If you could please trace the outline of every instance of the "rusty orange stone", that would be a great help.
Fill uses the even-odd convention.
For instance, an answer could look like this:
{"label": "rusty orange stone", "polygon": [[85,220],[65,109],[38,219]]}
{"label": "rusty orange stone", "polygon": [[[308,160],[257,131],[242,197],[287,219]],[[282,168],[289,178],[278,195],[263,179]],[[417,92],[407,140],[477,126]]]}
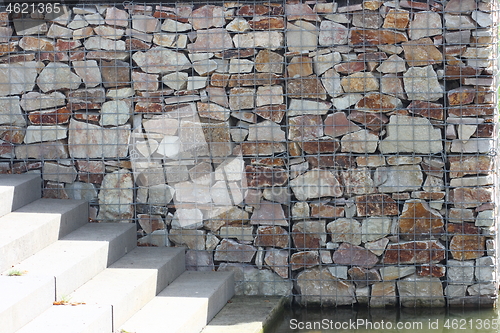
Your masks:
{"label": "rusty orange stone", "polygon": [[474,223],[449,223],[447,226],[447,232],[450,234],[472,235],[475,235],[480,234],[480,228],[476,227]]}
{"label": "rusty orange stone", "polygon": [[274,167],[285,166],[285,162],[284,162],[283,158],[263,158],[257,159],[253,158],[252,160],[251,158],[251,164],[258,165],[269,166]]}
{"label": "rusty orange stone", "polygon": [[66,40],[58,39],[56,43],[56,49],[59,51],[65,51],[72,50],[81,46],[82,45],[80,41],[78,40]]}
{"label": "rusty orange stone", "polygon": [[389,118],[385,115],[381,113],[365,112],[354,110],[349,115],[347,118],[352,121],[363,124],[368,128],[373,131],[377,131],[381,130],[383,126],[389,122]]}
{"label": "rusty orange stone", "polygon": [[402,212],[399,218],[399,224],[400,234],[402,239],[411,240],[433,237],[437,237],[444,233],[444,221],[442,217],[438,212],[431,209],[428,204],[422,201],[406,201]]}
{"label": "rusty orange stone", "polygon": [[407,108],[414,114],[432,119],[440,120],[444,120],[444,108],[441,104],[424,101],[413,100]]}
{"label": "rusty orange stone", "polygon": [[395,109],[399,106],[401,102],[396,98],[392,96],[384,94],[378,93],[371,93],[364,95],[366,96],[356,103],[356,108],[361,109],[368,112],[389,112]]}
{"label": "rusty orange stone", "polygon": [[313,75],[312,76],[297,78],[299,79],[291,79],[287,81],[287,89],[288,97],[293,98],[304,98],[319,99],[324,100],[328,97],[325,89],[320,80],[317,76]]}
{"label": "rusty orange stone", "polygon": [[25,129],[20,127],[10,126],[0,126],[0,139],[7,142],[15,144],[20,144],[23,142],[25,135]]}
{"label": "rusty orange stone", "polygon": [[465,155],[461,156],[451,156],[448,158],[450,165],[450,177],[454,178],[459,177],[470,174],[476,175],[477,174],[487,174],[493,171],[493,159],[491,156],[481,155],[473,155],[471,156]]}
{"label": "rusty orange stone", "polygon": [[252,19],[248,22],[250,26],[253,30],[261,30],[265,31],[270,30],[275,30],[284,29],[284,22],[283,18],[273,17],[260,17]]}
{"label": "rusty orange stone", "polygon": [[356,72],[360,72],[365,70],[365,62],[363,61],[350,61],[352,62],[347,62],[335,65],[334,68],[338,73],[347,74],[351,74]]}
{"label": "rusty orange stone", "polygon": [[386,16],[382,27],[388,29],[393,29],[402,30],[406,29],[409,23],[409,12],[405,10],[397,9],[390,9]]}
{"label": "rusty orange stone", "polygon": [[336,152],[340,148],[340,144],[338,141],[328,140],[320,140],[316,141],[310,141],[302,142],[298,143],[301,145],[302,150],[308,154],[312,154],[331,153]]}
{"label": "rusty orange stone", "polygon": [[344,215],[344,207],[338,206],[334,206],[322,203],[312,203],[310,204],[311,210],[311,217],[318,218],[332,218],[343,217]]}
{"label": "rusty orange stone", "polygon": [[443,54],[439,51],[430,38],[427,37],[416,40],[412,40],[401,44],[405,53],[405,60],[409,66],[424,66],[441,63],[444,59]]}
{"label": "rusty orange stone", "polygon": [[135,106],[135,110],[133,110],[137,113],[161,113],[163,110],[163,105],[160,103],[153,103],[141,102],[137,102]]}
{"label": "rusty orange stone", "polygon": [[248,156],[248,155],[255,156],[269,156],[274,154],[281,153],[285,151],[285,147],[283,143],[279,142],[243,142],[241,145],[241,150],[243,155]]}
{"label": "rusty orange stone", "polygon": [[398,204],[388,195],[384,194],[373,194],[369,195],[357,196],[355,199],[357,211],[358,216],[382,216],[399,215]]}
{"label": "rusty orange stone", "polygon": [[450,107],[448,110],[450,116],[460,117],[469,116],[493,116],[495,111],[494,107],[490,105],[464,105],[466,106]]}
{"label": "rusty orange stone", "polygon": [[16,49],[16,43],[7,43],[5,44],[0,44],[0,56],[1,56],[5,55],[9,53],[13,53]]}
{"label": "rusty orange stone", "polygon": [[226,87],[228,84],[230,79],[230,75],[228,74],[223,74],[215,73],[211,76],[210,81],[211,85],[217,87]]}
{"label": "rusty orange stone", "polygon": [[442,265],[441,265],[424,264],[417,268],[417,274],[418,276],[437,277],[444,277],[446,274],[446,267]]}
{"label": "rusty orange stone", "polygon": [[56,110],[46,111],[37,111],[28,113],[28,118],[32,124],[44,125],[55,124],[64,124],[68,123],[71,115],[71,111],[70,111],[65,107]]}
{"label": "rusty orange stone", "polygon": [[277,104],[279,105],[269,105],[258,107],[255,109],[255,113],[265,119],[271,120],[272,121],[276,123],[280,123],[282,120],[285,114],[286,110],[286,105],[282,104]]}
{"label": "rusty orange stone", "polygon": [[288,145],[288,152],[290,156],[300,156],[302,155],[302,151],[298,142],[289,142]]}
{"label": "rusty orange stone", "polygon": [[312,74],[313,74],[312,60],[310,57],[304,56],[298,56],[292,58],[288,66],[287,67],[287,71],[288,77],[301,77],[308,76]]}
{"label": "rusty orange stone", "polygon": [[484,123],[482,124],[478,124],[476,132],[472,135],[475,137],[493,137],[495,129],[495,125],[492,123]]}
{"label": "rusty orange stone", "polygon": [[277,168],[273,168],[261,166],[257,166],[247,165],[245,170],[247,178],[248,186],[253,187],[258,187],[277,186],[284,185],[288,180],[288,175],[285,169]]}
{"label": "rusty orange stone", "polygon": [[473,102],[476,95],[476,91],[474,88],[470,87],[459,87],[448,92],[448,100],[450,105],[459,105],[470,104]]}
{"label": "rusty orange stone", "polygon": [[388,45],[397,44],[403,42],[408,41],[406,35],[400,32],[387,30],[380,30],[360,29],[356,28],[350,30],[349,43],[351,45]]}
{"label": "rusty orange stone", "polygon": [[236,15],[241,16],[251,16],[249,17],[255,16],[269,14],[271,10],[271,8],[270,7],[258,4],[254,4],[256,5],[244,5],[239,8],[236,12]]}
{"label": "rusty orange stone", "polygon": [[319,255],[317,251],[303,251],[301,252],[293,253],[290,259],[291,269],[295,270],[303,268],[308,268],[313,267],[319,265]]}
{"label": "rusty orange stone", "polygon": [[100,119],[100,114],[96,112],[78,112],[73,114],[74,119],[94,123],[98,123]]}
{"label": "rusty orange stone", "polygon": [[255,246],[287,248],[289,244],[289,235],[287,231],[283,228],[279,226],[258,226],[256,234],[254,241]]}
{"label": "rusty orange stone", "polygon": [[436,191],[437,192],[420,191],[416,191],[412,193],[412,195],[414,198],[426,200],[439,200],[443,199],[446,196],[446,192],[442,192]]}
{"label": "rusty orange stone", "polygon": [[470,260],[479,258],[483,256],[485,251],[485,237],[478,235],[456,235],[452,237],[449,245],[452,257],[457,260]]}
{"label": "rusty orange stone", "polygon": [[413,241],[398,243],[388,244],[383,260],[383,264],[417,264],[436,263],[442,261],[445,257],[446,248],[437,240],[427,240],[423,241]]}
{"label": "rusty orange stone", "polygon": [[[228,82],[229,87],[249,86],[264,85],[273,85],[281,83],[282,76],[271,73],[254,73],[250,74],[232,74]],[[212,83],[214,79],[212,74]]]}

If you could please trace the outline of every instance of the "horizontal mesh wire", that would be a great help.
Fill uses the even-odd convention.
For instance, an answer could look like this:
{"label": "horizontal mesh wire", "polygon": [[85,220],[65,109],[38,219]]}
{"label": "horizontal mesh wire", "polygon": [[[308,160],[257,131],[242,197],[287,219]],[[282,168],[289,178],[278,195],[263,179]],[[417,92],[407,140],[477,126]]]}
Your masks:
{"label": "horizontal mesh wire", "polygon": [[55,13],[18,13],[14,7],[0,9],[0,171],[4,173],[40,173],[44,182],[43,197],[89,200],[91,222],[136,222],[139,246],[186,246],[186,265],[189,270],[234,271],[237,294],[291,295],[297,304],[331,306],[354,305],[407,307],[493,305],[497,297],[497,96],[497,10],[495,1],[447,1],[231,2],[78,4]]}

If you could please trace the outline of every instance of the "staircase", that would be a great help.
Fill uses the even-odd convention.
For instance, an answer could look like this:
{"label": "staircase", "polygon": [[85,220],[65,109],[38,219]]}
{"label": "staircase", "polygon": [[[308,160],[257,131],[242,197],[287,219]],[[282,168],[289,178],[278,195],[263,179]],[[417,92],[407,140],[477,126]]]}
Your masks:
{"label": "staircase", "polygon": [[185,271],[184,248],[136,247],[136,225],[128,223],[88,223],[88,202],[76,200],[42,199],[40,175],[33,174],[18,175],[0,175],[0,286],[0,332],[5,333],[109,333],[116,332],[141,333],[200,332],[234,294],[234,283],[232,274],[219,272],[197,272]]}

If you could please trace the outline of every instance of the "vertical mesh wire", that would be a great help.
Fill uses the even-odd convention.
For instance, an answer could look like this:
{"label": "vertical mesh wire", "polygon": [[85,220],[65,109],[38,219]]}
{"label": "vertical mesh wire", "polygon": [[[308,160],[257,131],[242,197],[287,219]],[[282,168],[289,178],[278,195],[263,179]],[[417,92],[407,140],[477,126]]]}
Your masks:
{"label": "vertical mesh wire", "polygon": [[78,4],[57,14],[17,13],[15,7],[0,8],[0,171],[4,173],[40,173],[44,181],[44,198],[83,199],[90,201],[90,222],[137,223],[138,246],[185,246],[188,270],[234,271],[237,293],[293,296],[297,304],[331,306],[359,304],[366,306],[446,306],[492,305],[497,297],[497,135],[498,9],[495,1],[449,1],[227,2]]}

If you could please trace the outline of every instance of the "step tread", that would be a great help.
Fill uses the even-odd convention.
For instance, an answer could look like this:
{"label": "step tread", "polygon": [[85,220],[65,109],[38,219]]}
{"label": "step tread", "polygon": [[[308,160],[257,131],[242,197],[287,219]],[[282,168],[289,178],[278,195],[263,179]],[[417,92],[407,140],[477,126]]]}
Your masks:
{"label": "step tread", "polygon": [[122,223],[116,223],[102,224],[92,223],[79,228],[62,239],[52,244],[13,267],[22,271],[27,271],[29,275],[52,276],[56,277],[56,292],[59,297],[67,295],[96,275],[135,247],[135,225]]}
{"label": "step tread", "polygon": [[138,333],[148,333],[165,332],[165,326],[168,322],[169,333],[174,332],[185,333],[194,332],[198,333],[220,310],[234,294],[234,278],[231,272],[185,272],[153,299],[122,326],[123,330]]}
{"label": "step tread", "polygon": [[66,305],[52,306],[38,317],[37,317],[15,333],[93,333],[97,332],[102,333],[112,333],[112,311],[110,306],[100,306],[83,304],[74,306]]}
{"label": "step tread", "polygon": [[49,308],[54,300],[55,289],[53,277],[6,276],[0,276],[0,313],[0,323],[2,323],[2,332],[12,333]]}
{"label": "step tread", "polygon": [[116,326],[121,325],[159,292],[178,277],[184,270],[184,248],[162,248],[137,248],[129,253],[79,288],[69,296],[72,302],[84,302],[88,304],[113,305],[113,319]]}

